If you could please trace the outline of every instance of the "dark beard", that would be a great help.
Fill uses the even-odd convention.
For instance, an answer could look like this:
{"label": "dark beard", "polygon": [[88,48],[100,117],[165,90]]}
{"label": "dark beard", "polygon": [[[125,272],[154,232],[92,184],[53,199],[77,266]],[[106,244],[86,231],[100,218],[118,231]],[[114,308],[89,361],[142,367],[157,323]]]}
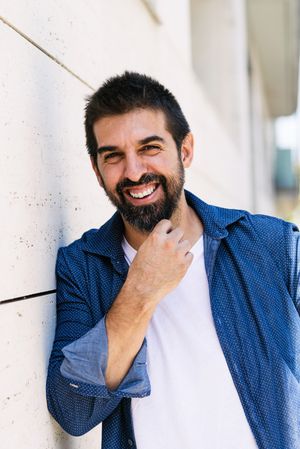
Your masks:
{"label": "dark beard", "polygon": [[[157,175],[153,173],[147,173],[142,176],[139,181],[135,182],[125,179],[116,185],[116,189],[118,197],[110,192],[108,192],[103,182],[104,189],[109,199],[122,215],[123,219],[135,228],[144,233],[150,233],[156,224],[163,219],[170,219],[177,207],[182,191],[184,183],[184,168],[180,159],[177,177],[171,177],[168,179],[162,175]],[[150,183],[151,182],[159,183],[161,185],[164,192],[164,198],[148,205],[134,206],[128,202],[123,192],[124,188],[136,186]]]}

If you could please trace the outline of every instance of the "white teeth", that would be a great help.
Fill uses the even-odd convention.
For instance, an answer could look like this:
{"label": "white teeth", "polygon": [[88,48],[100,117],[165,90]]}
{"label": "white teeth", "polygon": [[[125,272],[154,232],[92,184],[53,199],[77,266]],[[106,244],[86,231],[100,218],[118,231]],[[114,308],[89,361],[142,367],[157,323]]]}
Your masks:
{"label": "white teeth", "polygon": [[129,194],[134,198],[139,198],[139,199],[149,195],[155,190],[155,189],[154,185],[153,187],[149,188],[146,190],[142,192],[137,193],[131,192],[129,190]]}

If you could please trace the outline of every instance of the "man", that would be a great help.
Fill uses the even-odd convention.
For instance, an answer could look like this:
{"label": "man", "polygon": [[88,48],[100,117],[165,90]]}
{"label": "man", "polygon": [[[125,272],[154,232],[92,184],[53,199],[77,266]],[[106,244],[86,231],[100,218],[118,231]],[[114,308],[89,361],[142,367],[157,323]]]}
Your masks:
{"label": "man", "polygon": [[300,347],[299,299],[297,295],[297,279],[296,254],[298,234],[294,226],[279,219],[210,206],[183,189],[184,171],[193,161],[193,140],[188,124],[174,96],[158,82],[144,75],[126,72],[109,80],[87,101],[85,122],[87,146],[98,182],[117,209],[113,217],[98,230],[89,231],[68,247],[59,250],[57,262],[57,325],[54,345],[50,360],[47,387],[48,407],[55,419],[72,435],[82,435],[102,421],[102,448],[109,449],[136,447],[140,449],[254,449],[295,449],[300,447]]}

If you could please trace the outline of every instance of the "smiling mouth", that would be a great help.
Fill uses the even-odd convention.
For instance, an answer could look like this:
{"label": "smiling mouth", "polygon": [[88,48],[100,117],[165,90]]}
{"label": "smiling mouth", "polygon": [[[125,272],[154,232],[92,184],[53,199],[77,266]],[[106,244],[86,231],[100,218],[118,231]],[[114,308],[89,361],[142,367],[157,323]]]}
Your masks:
{"label": "smiling mouth", "polygon": [[135,199],[141,199],[149,197],[154,191],[158,188],[159,184],[151,184],[153,185],[143,186],[138,186],[134,188],[129,188],[125,190],[126,194]]}

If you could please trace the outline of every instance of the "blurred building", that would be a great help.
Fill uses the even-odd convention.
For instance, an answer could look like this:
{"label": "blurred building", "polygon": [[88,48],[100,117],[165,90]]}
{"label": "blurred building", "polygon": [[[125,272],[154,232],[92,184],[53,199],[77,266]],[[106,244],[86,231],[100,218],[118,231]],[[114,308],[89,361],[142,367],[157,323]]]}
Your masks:
{"label": "blurred building", "polygon": [[[232,139],[237,151],[245,155],[241,162],[247,166],[244,182],[248,183],[248,207],[254,211],[275,214],[276,206],[274,186],[274,173],[276,157],[276,145],[274,131],[274,120],[278,117],[294,113],[297,107],[299,54],[299,4],[298,0],[286,1],[250,0],[246,1],[234,0],[194,0],[192,4],[192,13],[193,59],[195,70],[211,101],[218,112],[222,122]],[[240,171],[239,163],[237,155],[236,166]]]}
{"label": "blurred building", "polygon": [[187,174],[187,187],[210,203],[268,213],[275,213],[273,180],[276,158],[273,122],[276,117],[290,114],[296,109],[299,50],[299,0],[82,0],[61,2],[57,0],[16,2],[2,0],[0,6],[1,103],[0,112],[0,177],[2,184],[0,195],[2,237],[0,245],[2,282],[0,291],[1,311],[1,413],[0,427],[2,444],[8,449],[46,448],[51,449],[71,447],[77,449],[100,447],[100,427],[83,437],[73,438],[61,431],[48,414],[45,401],[44,388],[47,363],[55,326],[55,286],[54,267],[58,247],[69,243],[91,227],[98,227],[114,212],[94,178],[85,149],[83,122],[84,99],[109,76],[130,69],[152,75],[168,86],[179,100],[195,135],[196,148],[194,164]]}

